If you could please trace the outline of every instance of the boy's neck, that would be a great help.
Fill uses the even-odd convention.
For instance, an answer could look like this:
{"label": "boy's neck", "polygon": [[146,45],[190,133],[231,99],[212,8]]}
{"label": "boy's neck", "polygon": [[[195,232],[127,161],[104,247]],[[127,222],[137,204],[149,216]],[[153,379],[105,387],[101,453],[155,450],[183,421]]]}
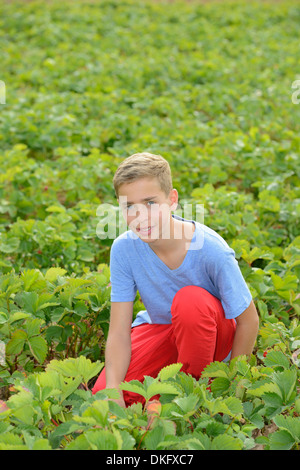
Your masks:
{"label": "boy's neck", "polygon": [[150,247],[155,253],[167,256],[169,254],[176,253],[176,251],[181,251],[184,246],[187,250],[193,235],[195,228],[194,224],[176,219],[171,216],[169,222],[169,226],[164,227],[165,233],[164,231],[161,238],[157,239],[152,242],[148,242]]}

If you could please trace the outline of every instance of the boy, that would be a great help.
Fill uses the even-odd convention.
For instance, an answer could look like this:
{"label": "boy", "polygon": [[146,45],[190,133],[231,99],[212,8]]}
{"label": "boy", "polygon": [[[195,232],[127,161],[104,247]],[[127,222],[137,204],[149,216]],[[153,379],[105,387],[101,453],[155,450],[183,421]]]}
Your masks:
{"label": "boy", "polygon": [[[145,375],[156,377],[161,368],[172,363],[179,362],[183,364],[181,370],[198,379],[206,366],[213,361],[222,361],[242,354],[251,355],[258,331],[259,318],[249,290],[235,258],[235,253],[221,236],[207,226],[171,213],[178,205],[178,192],[172,186],[171,170],[168,162],[161,156],[145,152],[131,155],[120,164],[114,176],[113,182],[117,199],[130,230],[123,233],[114,240],[110,252],[111,288],[111,315],[105,355],[105,366],[92,389],[93,393],[105,388],[117,388],[122,381],[138,380],[142,382]],[[117,402],[124,407],[138,401],[144,402],[143,397],[124,390]],[[132,324],[133,304],[138,290],[146,309],[139,312]]]}

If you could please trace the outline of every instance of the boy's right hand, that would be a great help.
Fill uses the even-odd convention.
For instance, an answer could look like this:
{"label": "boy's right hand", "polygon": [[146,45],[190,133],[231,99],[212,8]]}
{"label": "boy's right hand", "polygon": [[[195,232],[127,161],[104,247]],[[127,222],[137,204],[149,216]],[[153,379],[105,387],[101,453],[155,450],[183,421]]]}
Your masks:
{"label": "boy's right hand", "polygon": [[[108,400],[113,401],[120,405],[122,407],[126,408],[125,402],[123,396],[123,392],[120,390],[118,390],[120,395],[120,397],[116,399],[108,398]],[[110,387],[105,387],[108,388]]]}
{"label": "boy's right hand", "polygon": [[109,398],[110,401],[113,401],[120,405],[121,407],[126,408],[125,402],[123,396],[122,396],[118,399],[113,399]]}

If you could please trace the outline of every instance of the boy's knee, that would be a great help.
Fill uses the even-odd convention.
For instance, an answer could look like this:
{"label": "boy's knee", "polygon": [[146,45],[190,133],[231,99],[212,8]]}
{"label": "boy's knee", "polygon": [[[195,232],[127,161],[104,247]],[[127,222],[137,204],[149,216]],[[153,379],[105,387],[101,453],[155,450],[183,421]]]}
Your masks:
{"label": "boy's knee", "polygon": [[205,316],[214,317],[214,308],[211,308],[218,299],[217,299],[205,289],[199,286],[189,285],[190,286],[185,286],[178,290],[173,299],[171,307],[171,313],[173,318],[180,317],[182,321],[189,323],[194,323],[195,319],[193,312],[197,312],[201,311],[201,317]]}
{"label": "boy's knee", "polygon": [[199,304],[199,300],[203,304],[211,302],[215,297],[205,289],[199,286],[192,285],[188,285],[183,287],[177,291],[173,299],[171,310],[181,305],[186,307],[188,305]]}

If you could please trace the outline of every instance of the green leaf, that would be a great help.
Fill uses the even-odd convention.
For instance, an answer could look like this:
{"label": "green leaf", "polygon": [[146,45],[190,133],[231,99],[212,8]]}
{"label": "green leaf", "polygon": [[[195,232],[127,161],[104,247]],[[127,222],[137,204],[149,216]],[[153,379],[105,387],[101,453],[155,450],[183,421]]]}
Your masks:
{"label": "green leaf", "polygon": [[227,391],[230,386],[230,382],[231,383],[227,378],[223,377],[216,377],[218,378],[214,379],[211,385],[211,391],[213,392],[214,396],[218,396],[223,394],[223,393]]}
{"label": "green leaf", "polygon": [[213,415],[217,414],[218,413],[223,413],[227,414],[233,417],[235,416],[240,418],[244,410],[241,402],[238,398],[234,397],[227,397],[229,398],[221,399],[223,398],[218,398],[214,401],[210,401],[206,400],[205,405]]}
{"label": "green leaf", "polygon": [[234,397],[228,397],[225,399],[219,397],[213,401],[209,400],[205,400],[205,405],[208,409],[212,415],[220,413],[228,414],[229,416],[236,417],[240,418],[244,410],[241,402],[238,398]]}
{"label": "green leaf", "polygon": [[54,326],[50,326],[46,329],[45,336],[48,342],[53,341],[53,339],[58,340],[60,339],[62,335],[64,330],[63,326],[59,325],[52,325]]}
{"label": "green leaf", "polygon": [[31,351],[33,355],[37,360],[40,364],[43,364],[46,358],[48,350],[47,343],[45,339],[39,336],[36,336],[28,338],[28,343]]}
{"label": "green leaf", "polygon": [[271,434],[269,441],[270,441],[270,450],[289,450],[292,448],[295,443],[295,441],[292,435],[286,430],[281,430],[275,432]]}
{"label": "green leaf", "polygon": [[2,237],[4,238],[0,239],[0,251],[4,253],[11,253],[16,251],[19,247],[20,243],[20,239],[16,237],[6,237],[6,240],[4,236]]}
{"label": "green leaf", "polygon": [[8,321],[8,314],[6,312],[2,311],[0,311],[0,326],[1,324],[3,325],[7,323]]}
{"label": "green leaf", "polygon": [[73,420],[61,423],[58,427],[56,427],[49,437],[49,442],[57,448],[59,444],[61,439],[64,435],[72,434],[71,433],[85,429],[86,427],[85,425],[81,425],[77,422]]}
{"label": "green leaf", "polygon": [[70,442],[65,448],[65,450],[90,450],[90,445],[85,436],[85,434],[82,434],[75,439],[75,440]]}
{"label": "green leaf", "polygon": [[188,414],[194,414],[197,408],[197,404],[199,401],[199,397],[193,394],[190,394],[190,395],[182,397],[176,398],[173,400],[179,407],[183,412],[185,415]]}
{"label": "green leaf", "polygon": [[43,276],[41,272],[37,269],[25,269],[21,274],[21,279],[23,283],[24,287],[24,291],[32,291],[36,290],[36,287],[39,286],[44,287],[46,284],[44,280],[43,281]]}
{"label": "green leaf", "polygon": [[247,263],[251,264],[257,259],[271,259],[275,256],[274,255],[265,249],[257,247],[255,247],[249,252],[243,252],[242,257]]}
{"label": "green leaf", "polygon": [[50,206],[45,209],[48,212],[57,212],[62,213],[60,212],[64,212],[67,210],[64,207],[60,205],[55,205],[55,204]]}
{"label": "green leaf", "polygon": [[252,386],[247,389],[247,395],[259,397],[268,392],[275,392],[280,393],[280,391],[278,387],[275,383],[271,383],[269,379],[264,379],[260,380],[257,380],[259,381],[253,383]]}
{"label": "green leaf", "polygon": [[176,363],[167,366],[161,369],[158,375],[158,378],[162,381],[168,380],[170,378],[174,377],[180,370],[182,366],[182,364],[180,363]]}
{"label": "green leaf", "polygon": [[121,430],[120,428],[119,433],[122,441],[122,445],[121,450],[133,450],[135,447],[136,441],[134,438],[127,430],[123,429]]}
{"label": "green leaf", "polygon": [[116,436],[109,431],[105,430],[91,430],[84,433],[84,435],[92,450],[120,450],[117,440]]}
{"label": "green leaf", "polygon": [[269,211],[275,212],[279,212],[280,210],[280,201],[277,197],[273,195],[268,190],[264,190],[259,193],[259,199],[260,201],[259,205],[263,208]]}
{"label": "green leaf", "polygon": [[251,368],[251,366],[247,361],[245,357],[246,356],[236,356],[238,357],[232,359],[230,365],[230,371],[232,368],[232,372],[233,372],[235,368],[243,377],[247,377],[249,376],[249,372]]}
{"label": "green leaf", "polygon": [[25,390],[23,390],[18,393],[11,396],[7,402],[9,407],[13,410],[11,414],[16,418],[24,423],[29,425],[33,425],[34,418],[40,410],[36,410],[34,407],[34,402],[32,393]]}
{"label": "green leaf", "polygon": [[[6,432],[5,434],[1,435],[0,436],[0,444],[5,444],[13,446],[19,446],[24,445],[23,441],[21,437],[11,432]],[[3,447],[0,447],[0,449],[3,449]]]}
{"label": "green leaf", "polygon": [[208,436],[215,437],[220,434],[224,434],[225,433],[228,426],[223,423],[219,422],[215,420],[211,420],[205,425],[206,433]]}
{"label": "green leaf", "polygon": [[77,358],[68,358],[62,361],[56,360],[52,360],[47,366],[46,370],[54,370],[66,377],[76,377],[81,376],[84,383],[88,383],[90,379],[98,374],[103,367],[103,363],[99,361],[92,363],[92,361],[84,356],[81,356]]}
{"label": "green leaf", "polygon": [[154,396],[158,394],[173,394],[177,395],[180,393],[174,385],[168,383],[162,382],[154,382],[147,388],[146,393],[146,399],[149,399]]}
{"label": "green leaf", "polygon": [[230,415],[231,416],[240,416],[243,412],[244,411],[243,408],[242,403],[238,398],[229,396],[226,399],[222,401],[223,405],[225,405],[228,411],[223,411],[226,413]]}
{"label": "green leaf", "polygon": [[[117,403],[111,400],[109,400],[109,411],[114,415],[119,418],[123,419],[127,419],[127,414],[124,408]],[[128,423],[129,425],[129,420]]]}
{"label": "green leaf", "polygon": [[155,428],[151,429],[147,434],[145,438],[145,443],[147,451],[148,450],[156,450],[160,443],[164,440],[165,436],[165,431],[163,427],[159,425],[156,425]]}
{"label": "green leaf", "polygon": [[289,274],[291,275],[285,275],[284,277],[280,277],[280,276],[270,271],[270,275],[272,279],[275,288],[278,294],[279,295],[289,302],[290,300],[290,291],[292,290],[296,290],[298,286],[298,277],[295,275]]}
{"label": "green leaf", "polygon": [[51,302],[50,300],[55,300],[55,297],[50,293],[43,293],[39,295],[37,302],[37,311],[47,308],[49,306],[53,306],[60,305],[60,303],[55,301]]}
{"label": "green leaf", "polygon": [[300,422],[299,418],[297,418],[290,416],[277,415],[273,420],[278,427],[287,431],[292,435],[295,441],[296,442],[300,442]]}
{"label": "green leaf", "polygon": [[193,440],[189,442],[188,448],[191,450],[210,450],[211,448],[211,442],[208,436],[198,431],[197,431],[193,433],[194,438]]}
{"label": "green leaf", "polygon": [[249,419],[250,422],[256,425],[257,428],[261,429],[264,425],[264,421],[261,415],[264,411],[264,407],[263,404],[259,405],[258,407],[254,407],[253,403],[251,402],[245,402],[241,405],[243,405],[244,411],[244,416]]}
{"label": "green leaf", "polygon": [[[20,311],[19,311],[12,313],[9,318],[9,323],[11,324],[22,319],[29,318],[31,317],[31,314]],[[1,311],[0,314],[1,316]]]}
{"label": "green leaf", "polygon": [[67,273],[67,270],[64,269],[59,267],[51,267],[53,268],[49,268],[45,274],[45,279],[51,282],[52,283],[56,281],[59,275],[60,276],[65,276],[63,275]]}
{"label": "green leaf", "polygon": [[70,380],[70,382],[66,384],[64,384],[62,392],[60,399],[60,403],[64,403],[62,402],[73,393],[77,389],[81,382],[82,381],[81,376],[80,376],[73,379],[64,379],[66,380]]}
{"label": "green leaf", "polygon": [[[207,448],[205,447],[200,439],[198,439],[198,433],[196,437],[192,436],[179,436],[177,435],[173,436],[169,435],[165,437],[165,439],[158,444],[157,449],[160,450],[178,449],[179,450],[191,449],[196,450],[206,450]],[[210,441],[208,445],[210,446]]]}
{"label": "green leaf", "polygon": [[95,422],[95,424],[99,424],[103,427],[107,426],[108,423],[107,418],[108,420],[109,404],[107,400],[97,400],[83,412],[82,417],[84,418],[86,417],[93,418]]}
{"label": "green leaf", "polygon": [[24,309],[28,312],[32,314],[35,314],[37,310],[38,302],[38,295],[37,293],[33,291],[28,292],[24,291],[25,292],[22,292],[20,297],[21,297],[24,303]]}
{"label": "green leaf", "polygon": [[201,375],[203,377],[221,377],[228,378],[229,376],[229,368],[227,364],[223,362],[215,361],[214,362],[205,367],[205,368]]}
{"label": "green leaf", "polygon": [[232,437],[232,436],[225,434],[221,434],[223,435],[219,435],[213,439],[211,447],[212,450],[241,450],[243,447],[243,442],[241,439]]}
{"label": "green leaf", "polygon": [[40,334],[40,330],[41,326],[44,322],[42,319],[36,318],[34,319],[32,319],[26,322],[26,329],[28,337],[29,338]]}
{"label": "green leaf", "polygon": [[11,340],[7,343],[6,348],[6,354],[10,355],[13,354],[19,354],[23,349],[25,343],[27,339],[27,334],[25,331],[21,330],[16,330],[13,334]]}
{"label": "green leaf", "polygon": [[283,401],[281,396],[276,393],[272,392],[267,392],[263,394],[262,397],[264,401],[267,406],[272,408],[277,409],[281,408],[283,405]]}
{"label": "green leaf", "polygon": [[280,390],[282,398],[285,404],[286,402],[287,404],[296,388],[297,376],[297,372],[298,371],[289,369],[281,372],[274,372],[273,376],[272,376],[274,381],[277,385]]}
{"label": "green leaf", "polygon": [[133,380],[129,382],[122,382],[119,387],[120,390],[127,391],[131,392],[136,393],[142,396],[146,399],[147,399],[147,393],[144,388],[142,383],[136,380]]}
{"label": "green leaf", "polygon": [[49,443],[48,439],[47,439],[39,438],[41,439],[36,439],[33,444],[32,449],[33,450],[52,450],[52,449]]}
{"label": "green leaf", "polygon": [[265,365],[268,367],[280,366],[284,368],[284,369],[288,369],[290,365],[290,362],[288,358],[280,351],[275,351],[273,350],[269,352],[268,353],[264,360]]}

